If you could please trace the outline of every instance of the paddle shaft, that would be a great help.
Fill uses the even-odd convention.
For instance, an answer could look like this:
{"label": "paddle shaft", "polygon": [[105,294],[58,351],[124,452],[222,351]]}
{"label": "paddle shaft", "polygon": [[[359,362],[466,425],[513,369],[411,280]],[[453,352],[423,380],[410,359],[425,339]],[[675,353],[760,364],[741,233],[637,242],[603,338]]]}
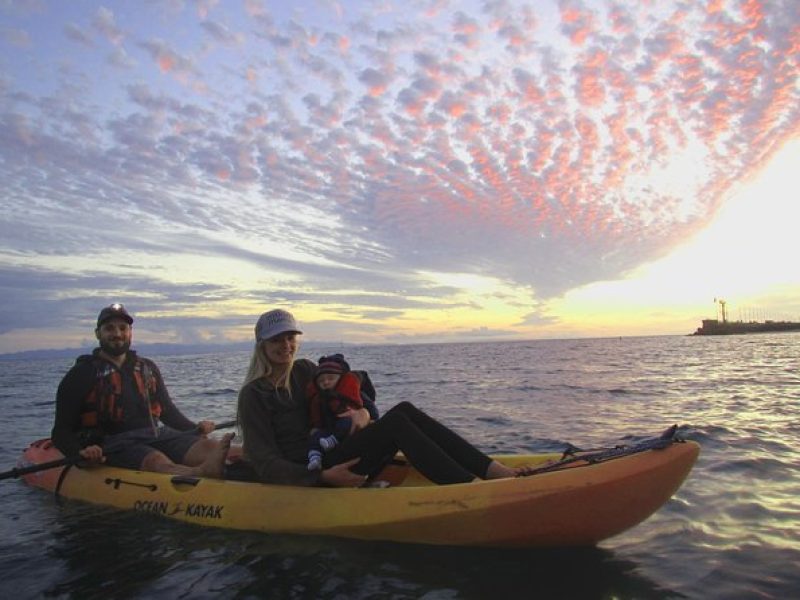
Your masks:
{"label": "paddle shaft", "polygon": [[582,451],[578,454],[573,454],[558,461],[532,470],[523,475],[528,476],[559,470],[571,464],[584,462],[589,465],[649,450],[663,449],[674,443],[682,441],[674,437],[677,430],[677,425],[669,428],[658,437],[647,439],[630,446],[622,445],[612,448]]}
{"label": "paddle shaft", "polygon": [[[15,478],[32,473],[59,467],[76,464],[82,460],[82,456],[76,456],[66,457],[44,463],[37,464],[24,467],[16,467],[7,471],[0,473],[0,480]],[[236,425],[236,421],[232,420],[215,425],[215,430],[229,428]],[[188,431],[161,438],[163,440],[175,439],[189,432]]]}

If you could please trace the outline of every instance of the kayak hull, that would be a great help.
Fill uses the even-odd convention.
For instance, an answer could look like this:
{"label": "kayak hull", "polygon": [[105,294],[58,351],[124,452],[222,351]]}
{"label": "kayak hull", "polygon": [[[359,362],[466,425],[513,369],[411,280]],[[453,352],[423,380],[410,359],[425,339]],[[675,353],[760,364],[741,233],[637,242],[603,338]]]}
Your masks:
{"label": "kayak hull", "polygon": [[[384,488],[333,489],[287,486],[178,476],[109,467],[60,467],[24,475],[27,484],[58,493],[61,497],[155,514],[199,525],[261,532],[336,536],[348,538],[442,545],[503,547],[545,547],[593,545],[630,528],[654,513],[677,491],[698,457],[699,447],[695,442],[680,442],[663,449],[649,450],[595,464],[541,473],[533,476],[442,486],[433,485],[408,466],[405,473],[386,477],[400,484]],[[23,454],[22,465],[41,464],[61,457],[60,453],[46,440],[32,444]],[[494,457],[510,465],[541,463],[555,455],[511,455]]]}

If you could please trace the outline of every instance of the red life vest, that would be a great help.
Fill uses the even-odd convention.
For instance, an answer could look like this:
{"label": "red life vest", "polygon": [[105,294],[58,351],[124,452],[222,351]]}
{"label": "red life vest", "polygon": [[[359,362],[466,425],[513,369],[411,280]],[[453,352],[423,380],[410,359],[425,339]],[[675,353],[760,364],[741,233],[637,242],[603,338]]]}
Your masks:
{"label": "red life vest", "polygon": [[[83,401],[81,417],[81,426],[86,427],[95,427],[101,423],[120,423],[124,421],[124,413],[122,400],[122,376],[121,371],[111,364],[105,361],[96,359],[92,361],[95,368],[95,383]],[[150,365],[144,360],[137,357],[134,362],[133,373],[138,393],[147,404],[151,415],[155,418],[161,417],[162,407],[156,396],[157,380]]]}
{"label": "red life vest", "polygon": [[320,427],[323,420],[322,413],[322,407],[324,403],[331,414],[337,415],[350,408],[359,409],[364,406],[360,391],[360,379],[351,370],[342,374],[334,389],[328,392],[319,389],[316,382],[309,383],[307,393],[310,399],[310,415],[312,427]]}

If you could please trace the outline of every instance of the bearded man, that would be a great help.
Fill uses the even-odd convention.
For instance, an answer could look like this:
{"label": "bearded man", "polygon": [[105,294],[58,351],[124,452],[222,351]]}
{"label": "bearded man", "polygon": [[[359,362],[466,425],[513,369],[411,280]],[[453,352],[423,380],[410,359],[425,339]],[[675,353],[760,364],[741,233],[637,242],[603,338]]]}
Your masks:
{"label": "bearded man", "polygon": [[225,460],[233,434],[228,434],[219,441],[205,436],[216,428],[214,422],[206,420],[195,423],[182,414],[170,398],[159,369],[153,361],[139,356],[131,349],[133,319],[122,304],[116,303],[102,309],[98,315],[95,332],[99,345],[91,354],[80,356],[58,386],[52,441],[65,456],[79,455],[89,464],[105,463],[117,467],[195,476],[222,478]]}

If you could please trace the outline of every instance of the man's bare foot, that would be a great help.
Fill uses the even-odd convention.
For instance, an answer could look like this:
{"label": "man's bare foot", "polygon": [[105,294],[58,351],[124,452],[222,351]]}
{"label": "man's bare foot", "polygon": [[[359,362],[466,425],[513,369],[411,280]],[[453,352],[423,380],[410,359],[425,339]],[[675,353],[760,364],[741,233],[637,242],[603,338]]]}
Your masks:
{"label": "man's bare foot", "polygon": [[233,438],[235,437],[235,433],[227,433],[221,438],[219,443],[215,449],[211,451],[205,461],[196,467],[199,476],[222,479],[223,478],[225,461]]}

